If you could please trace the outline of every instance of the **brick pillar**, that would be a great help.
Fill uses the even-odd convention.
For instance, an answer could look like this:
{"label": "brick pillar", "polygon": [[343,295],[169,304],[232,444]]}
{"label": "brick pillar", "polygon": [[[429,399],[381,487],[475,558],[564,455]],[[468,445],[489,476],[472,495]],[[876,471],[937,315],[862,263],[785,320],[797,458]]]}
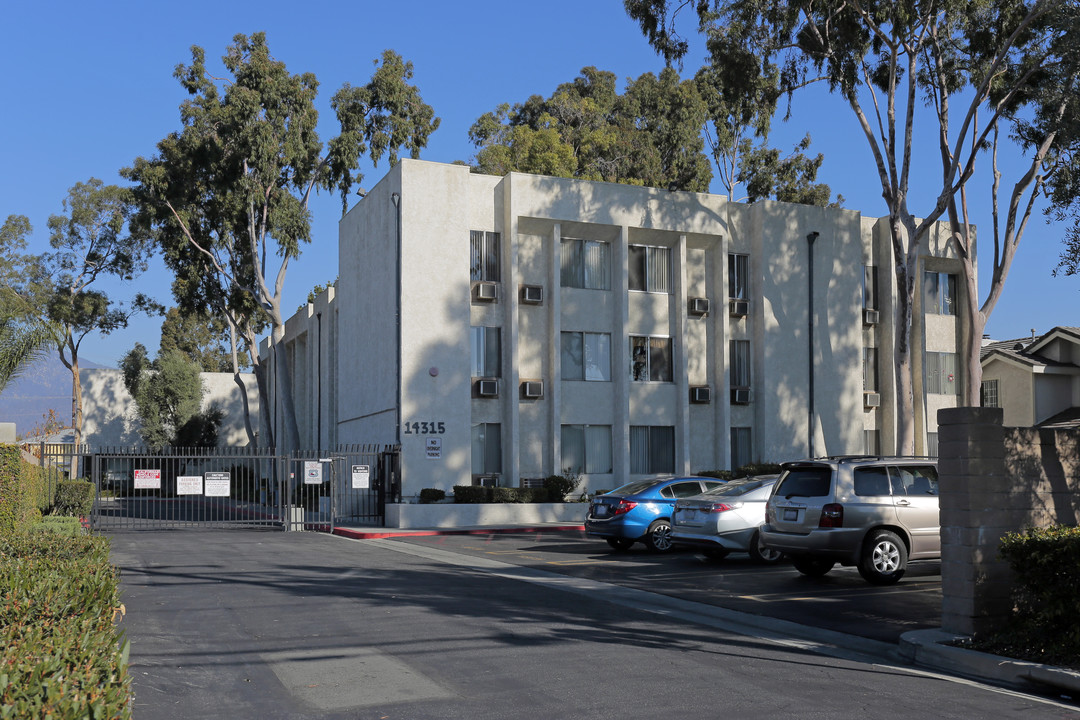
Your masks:
{"label": "brick pillar", "polygon": [[1010,483],[1006,471],[1001,408],[963,408],[941,409],[938,414],[939,453],[940,517],[942,548],[942,630],[963,635],[978,635],[1002,624],[1011,612],[1011,570],[997,555],[1000,537],[1019,526],[1008,497]]}

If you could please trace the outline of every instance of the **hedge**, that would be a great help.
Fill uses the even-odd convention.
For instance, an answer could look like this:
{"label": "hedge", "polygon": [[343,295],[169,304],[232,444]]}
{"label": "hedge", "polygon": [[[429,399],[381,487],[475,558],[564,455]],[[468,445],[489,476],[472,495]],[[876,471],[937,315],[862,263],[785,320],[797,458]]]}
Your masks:
{"label": "hedge", "polygon": [[40,468],[31,465],[22,460],[18,447],[8,445],[0,445],[0,535],[23,531],[40,517],[41,513],[49,507],[51,500],[48,496],[44,475]]}
{"label": "hedge", "polygon": [[0,718],[130,718],[132,697],[127,665],[127,647],[113,622],[120,611],[117,571],[108,564],[109,545],[105,537],[67,537],[46,533],[0,536],[0,654]]}
{"label": "hedge", "polygon": [[550,491],[546,488],[525,488],[474,486],[464,486],[458,485],[453,487],[455,503],[538,503],[551,501]]}
{"label": "hedge", "polygon": [[59,482],[55,498],[50,510],[50,514],[71,517],[84,517],[89,515],[93,507],[95,495],[95,487],[93,483],[84,479],[77,480],[64,480]]}

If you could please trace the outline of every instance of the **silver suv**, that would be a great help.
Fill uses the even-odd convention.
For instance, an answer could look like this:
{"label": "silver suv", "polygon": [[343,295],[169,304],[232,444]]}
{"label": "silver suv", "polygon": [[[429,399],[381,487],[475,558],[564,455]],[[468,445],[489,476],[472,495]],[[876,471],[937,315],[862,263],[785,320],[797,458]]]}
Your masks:
{"label": "silver suv", "polygon": [[760,531],[763,546],[789,555],[799,573],[818,577],[830,571],[836,563],[856,566],[864,579],[878,585],[894,584],[904,575],[908,560],[940,558],[940,536],[937,474],[935,461],[926,459],[854,456],[845,456],[786,463],[767,503],[765,524]]}

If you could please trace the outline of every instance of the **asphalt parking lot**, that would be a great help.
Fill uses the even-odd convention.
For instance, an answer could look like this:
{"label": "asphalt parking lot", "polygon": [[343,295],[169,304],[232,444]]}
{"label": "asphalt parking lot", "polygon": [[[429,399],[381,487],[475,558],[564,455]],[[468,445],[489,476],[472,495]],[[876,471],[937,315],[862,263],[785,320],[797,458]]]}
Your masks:
{"label": "asphalt parking lot", "polygon": [[733,554],[718,563],[690,550],[655,555],[638,543],[627,552],[614,552],[601,540],[586,538],[583,531],[540,531],[531,533],[447,535],[394,538],[393,542],[425,545],[513,564],[630,587],[730,609],[818,627],[894,644],[905,631],[940,627],[941,583],[939,560],[911,563],[904,578],[892,587],[871,586],[860,577],[856,569],[838,566],[821,579],[802,576],[786,561],[770,566],[753,564],[746,555]]}

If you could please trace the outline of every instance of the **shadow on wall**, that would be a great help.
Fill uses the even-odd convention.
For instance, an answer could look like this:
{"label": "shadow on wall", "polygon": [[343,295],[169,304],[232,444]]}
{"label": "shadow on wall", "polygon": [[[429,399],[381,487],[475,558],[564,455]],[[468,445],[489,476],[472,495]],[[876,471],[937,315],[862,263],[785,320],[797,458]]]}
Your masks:
{"label": "shadow on wall", "polygon": [[1029,525],[1039,527],[1054,525],[1077,526],[1080,515],[1080,429],[1004,428],[1005,464],[1013,494],[1017,495],[1017,507],[1027,509]]}

